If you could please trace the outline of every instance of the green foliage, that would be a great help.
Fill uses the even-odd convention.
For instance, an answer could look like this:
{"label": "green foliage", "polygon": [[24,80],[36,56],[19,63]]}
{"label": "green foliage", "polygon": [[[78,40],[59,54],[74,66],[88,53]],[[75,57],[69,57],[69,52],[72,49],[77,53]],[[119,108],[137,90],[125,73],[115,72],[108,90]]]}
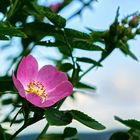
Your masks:
{"label": "green foliage", "polygon": [[39,16],[46,16],[52,23],[58,27],[62,28],[65,27],[66,23],[66,20],[62,17],[54,12],[49,8],[47,7],[42,7],[35,4],[37,3],[30,2],[31,8],[33,11],[33,12],[37,12],[35,13],[39,15],[37,16],[41,15]]}
{"label": "green foliage", "polygon": [[79,58],[78,56],[76,59],[76,60],[80,62],[83,62],[92,64],[96,66],[102,66],[100,63],[92,59],[84,57]]}
{"label": "green foliage", "polygon": [[131,139],[129,134],[125,132],[117,132],[115,133],[111,136],[109,140],[130,140]]}
{"label": "green foliage", "polygon": [[140,121],[134,120],[132,119],[128,120],[124,120],[116,116],[115,119],[125,125],[131,128],[135,129],[140,130]]}
{"label": "green foliage", "polygon": [[70,127],[66,127],[64,130],[64,134],[63,134],[65,138],[70,137],[72,137],[76,135],[77,133],[77,129],[75,128]]}
{"label": "green foliage", "polygon": [[[27,37],[26,34],[16,27],[12,27],[12,26],[6,23],[2,22],[0,22],[0,35],[4,37],[5,37],[4,40],[7,39],[5,40],[9,39],[5,36],[3,35],[7,35],[11,37],[14,36],[26,38]],[[2,41],[2,38],[1,39]]]}
{"label": "green foliage", "polygon": [[[49,124],[49,125],[53,125],[60,126],[66,125],[72,122],[72,119],[74,119],[78,121],[88,127],[96,130],[101,130],[105,129],[105,126],[104,126],[92,118],[82,112],[76,110],[64,111],[60,111],[56,109],[52,108],[48,108],[47,110],[46,108],[45,115],[47,120]],[[65,131],[69,131],[70,127],[69,129],[64,131],[65,134]],[[71,129],[75,132],[76,134],[75,130]]]}
{"label": "green foliage", "polygon": [[61,71],[68,72],[68,71],[73,69],[73,65],[70,63],[63,63],[62,65],[61,63],[60,69]]}
{"label": "green foliage", "polygon": [[82,112],[75,110],[71,110],[70,113],[74,119],[85,125],[90,128],[97,130],[101,130],[105,129],[105,126],[104,126],[92,118]]}
{"label": "green foliage", "polygon": [[110,140],[124,140],[122,139],[127,140],[140,140],[140,121],[134,120],[135,119],[124,120],[116,116],[115,115],[115,119],[123,124],[128,127],[129,127],[129,130],[125,132],[119,132],[115,133],[111,136]]}
{"label": "green foliage", "polygon": [[53,125],[60,126],[66,125],[70,123],[71,123],[72,119],[71,115],[66,112],[68,111],[60,111],[56,109],[51,108],[47,108],[49,109],[46,109],[45,114],[47,120],[49,124],[49,125]]}

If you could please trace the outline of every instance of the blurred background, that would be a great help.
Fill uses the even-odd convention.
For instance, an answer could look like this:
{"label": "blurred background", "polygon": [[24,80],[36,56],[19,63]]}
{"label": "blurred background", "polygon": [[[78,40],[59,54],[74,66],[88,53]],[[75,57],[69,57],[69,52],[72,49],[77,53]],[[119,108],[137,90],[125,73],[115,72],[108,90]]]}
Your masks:
{"label": "blurred background", "polygon": [[[102,63],[103,67],[100,67],[91,71],[86,75],[82,79],[82,81],[88,83],[97,87],[97,91],[88,91],[87,90],[88,94],[80,93],[76,94],[76,100],[73,100],[70,98],[67,99],[62,108],[63,109],[77,109],[82,111],[92,116],[107,127],[107,130],[117,129],[121,129],[125,128],[124,126],[114,120],[114,115],[121,117],[125,119],[132,118],[139,119],[140,117],[139,109],[140,103],[140,76],[139,72],[140,70],[140,66],[139,61],[136,61],[129,57],[124,56],[120,51],[116,49],[106,60]],[[119,0],[115,1],[111,0],[101,0],[92,3],[91,10],[89,7],[85,8],[81,14],[69,19],[73,12],[81,7],[79,0],[76,0],[70,4],[68,8],[62,10],[59,14],[68,19],[67,23],[67,27],[73,28],[81,31],[88,32],[87,27],[92,29],[99,30],[104,30],[108,29],[110,24],[113,23],[116,13],[118,6],[120,6],[120,19],[126,16],[140,10],[139,0],[128,1],[126,0]],[[17,38],[14,39],[16,40],[11,42],[11,47],[6,47],[7,41],[1,41],[1,45],[0,47],[1,51],[0,58],[0,74],[1,76],[5,75],[10,63],[10,57],[17,55],[22,51],[18,43]],[[46,48],[41,47],[42,51],[40,50],[40,46],[36,46],[32,52],[39,62],[40,67],[46,64],[53,64],[52,58],[60,59],[61,57],[56,49],[52,48]],[[140,38],[138,35],[135,40],[129,42],[131,49],[140,61]],[[21,134],[38,133],[45,125],[44,120],[24,130]],[[98,58],[98,53],[89,52],[85,52],[80,50],[76,50],[73,55],[80,56],[89,56],[92,58]],[[77,129],[81,132],[92,132],[94,131],[74,121],[70,126],[77,126]],[[40,4],[47,4],[48,6],[62,1],[51,0],[46,2],[45,0],[40,0]],[[59,128],[51,127],[48,132],[54,131],[59,132],[60,130]],[[86,64],[81,64],[83,68],[88,69],[86,68],[90,66]],[[19,126],[11,126],[16,130]],[[4,44],[6,49],[1,49],[1,48]],[[11,67],[10,74],[14,66]],[[0,113],[3,114],[3,108]],[[5,64],[6,58],[7,60]]]}

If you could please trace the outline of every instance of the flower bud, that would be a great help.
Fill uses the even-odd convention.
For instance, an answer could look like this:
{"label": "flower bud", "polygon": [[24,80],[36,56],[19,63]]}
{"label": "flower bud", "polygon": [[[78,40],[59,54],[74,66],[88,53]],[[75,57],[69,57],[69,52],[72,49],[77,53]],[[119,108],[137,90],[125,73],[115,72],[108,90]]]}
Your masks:
{"label": "flower bud", "polygon": [[137,27],[138,26],[140,17],[138,16],[134,16],[129,22],[129,26],[133,28]]}

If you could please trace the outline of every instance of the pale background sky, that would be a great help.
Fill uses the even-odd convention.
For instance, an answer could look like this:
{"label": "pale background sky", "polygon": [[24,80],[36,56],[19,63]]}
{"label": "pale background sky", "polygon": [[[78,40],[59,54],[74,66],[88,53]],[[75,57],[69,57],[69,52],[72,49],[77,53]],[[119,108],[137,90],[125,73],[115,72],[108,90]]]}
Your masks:
{"label": "pale background sky", "polygon": [[[103,68],[95,69],[86,75],[82,80],[86,82],[97,86],[97,91],[92,94],[88,95],[81,94],[77,94],[77,98],[76,103],[70,99],[67,100],[62,108],[65,109],[77,109],[83,111],[105,125],[109,129],[121,127],[124,126],[117,122],[112,118],[116,115],[125,119],[132,118],[140,119],[140,115],[140,82],[140,63],[135,61],[128,57],[125,57],[118,49],[112,53],[112,55],[106,59],[103,63]],[[118,5],[120,8],[120,17],[123,17],[136,11],[140,9],[140,1],[138,0],[129,1],[125,0],[99,0],[99,2],[93,4],[93,11],[86,8],[82,15],[82,18],[76,17],[72,19],[72,20],[68,22],[67,27],[78,29],[84,31],[86,31],[84,27],[89,27],[95,29],[108,29],[109,25],[113,22]],[[136,37],[138,39],[130,42],[132,50],[140,61],[140,37]],[[26,129],[23,134],[30,132],[39,132],[44,126],[46,122],[43,121]],[[60,13],[62,15],[65,17],[69,17],[74,9],[78,7],[78,1],[75,1],[71,6]],[[94,131],[74,121],[71,126],[78,126],[78,131]],[[74,54],[81,56],[85,55],[93,57],[91,58],[97,57],[95,53],[88,52],[84,53],[82,51],[78,51]],[[53,56],[57,58],[57,52],[49,53],[53,49],[48,49],[44,48],[44,56],[47,52],[49,58]],[[33,53],[35,57],[39,60],[41,60],[35,50]],[[40,62],[40,66],[44,65],[50,61],[44,61]],[[1,54],[0,61],[5,56]],[[1,75],[4,73],[4,69],[2,68],[3,72],[0,73]],[[20,51],[16,50],[15,54]],[[58,127],[55,131],[59,131]],[[54,127],[49,130],[54,130]],[[16,46],[12,45],[16,48]]]}

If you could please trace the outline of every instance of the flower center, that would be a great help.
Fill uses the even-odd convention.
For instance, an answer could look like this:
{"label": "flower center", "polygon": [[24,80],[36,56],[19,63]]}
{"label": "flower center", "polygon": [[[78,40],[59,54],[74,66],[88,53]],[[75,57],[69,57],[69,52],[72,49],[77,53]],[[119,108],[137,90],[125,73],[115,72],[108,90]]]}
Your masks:
{"label": "flower center", "polygon": [[28,84],[27,87],[26,93],[34,93],[41,97],[42,97],[43,101],[44,103],[44,101],[47,97],[48,95],[46,91],[46,89],[42,83],[43,82],[38,82],[33,80],[33,81]]}

